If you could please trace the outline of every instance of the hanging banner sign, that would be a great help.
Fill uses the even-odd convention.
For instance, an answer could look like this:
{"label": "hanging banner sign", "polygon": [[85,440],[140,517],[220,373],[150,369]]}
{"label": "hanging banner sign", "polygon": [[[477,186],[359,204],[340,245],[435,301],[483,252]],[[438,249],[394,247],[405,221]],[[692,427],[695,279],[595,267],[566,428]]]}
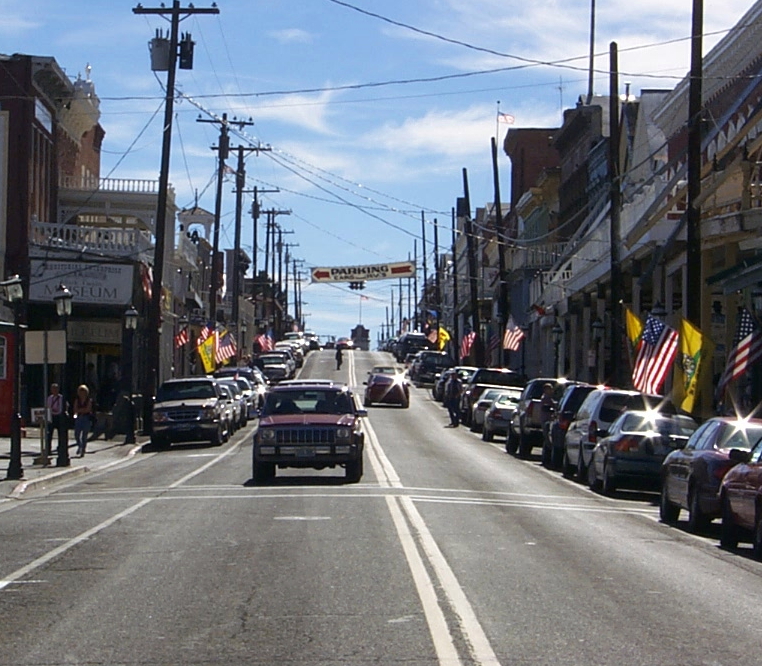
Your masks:
{"label": "hanging banner sign", "polygon": [[341,282],[403,278],[413,277],[415,273],[415,263],[411,261],[371,265],[336,267],[312,268],[312,283],[329,282]]}

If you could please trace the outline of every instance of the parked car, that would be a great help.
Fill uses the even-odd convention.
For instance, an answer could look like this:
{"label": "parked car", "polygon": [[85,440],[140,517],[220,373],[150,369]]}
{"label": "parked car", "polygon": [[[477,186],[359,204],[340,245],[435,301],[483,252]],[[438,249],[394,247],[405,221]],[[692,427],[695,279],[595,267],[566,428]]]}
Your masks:
{"label": "parked car", "polygon": [[266,482],[275,478],[276,468],[311,468],[318,469],[344,467],[347,483],[359,482],[363,474],[364,433],[361,427],[361,417],[367,416],[367,411],[357,408],[353,394],[343,385],[332,383],[316,383],[304,382],[271,387],[266,397],[258,428],[254,435],[252,469],[254,482]]}
{"label": "parked car", "polygon": [[[557,405],[565,386],[570,381],[563,378],[545,378],[541,377],[529,380],[522,391],[511,425],[511,437],[513,441],[518,443],[518,452],[521,457],[529,457],[534,446],[542,446],[543,442],[542,416],[541,401],[545,385],[550,384],[553,388],[553,398]],[[552,414],[548,414],[546,418],[551,419]]]}
{"label": "parked car", "polygon": [[156,448],[167,448],[172,443],[181,442],[208,441],[214,446],[219,446],[228,438],[229,434],[226,412],[226,401],[216,379],[209,377],[192,377],[166,380],[159,388],[153,406],[151,444]]}
{"label": "parked car", "polygon": [[405,408],[409,408],[409,387],[405,375],[392,366],[376,366],[369,372],[367,381],[363,382],[365,389],[363,402],[364,406],[368,407],[375,403],[395,404]]}
{"label": "parked car", "polygon": [[408,332],[402,334],[395,343],[393,352],[397,361],[402,363],[408,355],[426,349],[431,349],[431,343],[423,333],[417,332]]}
{"label": "parked car", "polygon": [[688,510],[688,529],[693,532],[701,531],[713,520],[721,516],[720,488],[723,477],[739,460],[728,455],[733,448],[748,452],[762,439],[762,420],[741,419],[730,417],[713,417],[703,423],[690,438],[683,449],[675,450],[666,457],[661,469],[661,481],[660,518],[665,523],[677,523],[681,509]]}
{"label": "parked car", "polygon": [[437,374],[444,370],[455,366],[455,361],[446,352],[423,350],[416,354],[410,367],[409,372],[410,379],[414,386],[419,387],[425,385],[433,385]]}
{"label": "parked car", "polygon": [[499,388],[489,388],[483,391],[472,407],[472,413],[469,428],[472,432],[481,432],[484,422],[486,412],[498,396],[506,390]]}
{"label": "parked car", "polygon": [[548,468],[561,469],[564,451],[564,439],[569,426],[587,395],[597,387],[593,385],[584,383],[567,383],[557,405],[556,411],[550,426],[550,447],[543,441],[542,464]]}
{"label": "parked car", "polygon": [[750,452],[734,449],[729,452],[729,457],[739,462],[724,475],[720,493],[722,523],[720,541],[722,548],[735,548],[741,539],[752,541],[754,557],[762,560],[762,440],[760,440]]}
{"label": "parked car", "polygon": [[275,343],[274,348],[276,350],[285,350],[291,353],[295,364],[295,368],[297,369],[302,367],[304,362],[305,350],[306,342],[302,343],[294,340],[283,340]]}
{"label": "parked car", "polygon": [[698,425],[690,416],[677,414],[669,415],[651,411],[640,411],[634,410],[625,412],[610,426],[607,436],[599,440],[593,451],[591,461],[587,468],[589,488],[596,490],[601,489],[604,494],[612,494],[620,484],[657,487],[660,481],[661,465],[668,454],[676,449],[684,447]]}
{"label": "parked car", "polygon": [[562,465],[562,473],[569,478],[577,474],[577,480],[583,483],[587,481],[587,468],[592,456],[592,452],[600,437],[606,436],[610,425],[625,411],[651,409],[665,413],[677,413],[672,403],[661,396],[650,396],[636,391],[606,388],[596,388],[588,394],[579,409],[574,419],[570,424],[564,439],[564,455]]}
{"label": "parked car", "polygon": [[236,379],[223,379],[219,380],[220,384],[227,386],[231,393],[234,403],[234,431],[246,425],[248,421],[249,405],[248,401]]}
{"label": "parked car", "polygon": [[436,401],[441,402],[444,400],[444,386],[452,372],[458,372],[461,380],[463,384],[467,383],[472,375],[478,368],[474,366],[454,366],[454,367],[443,370],[436,378],[432,391],[432,396]]}
{"label": "parked car", "polygon": [[336,341],[335,347],[344,351],[349,351],[354,349],[354,344],[351,338],[345,337],[339,337]]}
{"label": "parked car", "polygon": [[226,424],[226,434],[225,441],[237,430],[237,426],[240,415],[240,404],[233,394],[231,387],[220,382],[218,386],[221,397],[224,402],[224,416]]}
{"label": "parked car", "polygon": [[241,376],[233,379],[238,385],[241,391],[246,407],[246,421],[243,425],[247,424],[248,419],[253,419],[257,417],[257,412],[259,405],[260,397],[256,387],[245,377]]}
{"label": "parked car", "polygon": [[276,382],[293,377],[294,373],[294,366],[281,352],[267,352],[259,356],[258,359],[262,366],[262,370],[269,382]]}
{"label": "parked car", "polygon": [[484,423],[482,427],[482,439],[490,443],[496,435],[508,436],[511,421],[517,405],[520,394],[519,389],[511,390],[507,389],[499,395],[492,403],[485,413],[484,418]]}
{"label": "parked car", "polygon": [[478,368],[464,385],[461,397],[460,406],[461,423],[470,427],[470,420],[472,416],[472,409],[482,392],[488,388],[504,388],[508,387],[523,389],[525,382],[523,376],[516,372],[505,368]]}

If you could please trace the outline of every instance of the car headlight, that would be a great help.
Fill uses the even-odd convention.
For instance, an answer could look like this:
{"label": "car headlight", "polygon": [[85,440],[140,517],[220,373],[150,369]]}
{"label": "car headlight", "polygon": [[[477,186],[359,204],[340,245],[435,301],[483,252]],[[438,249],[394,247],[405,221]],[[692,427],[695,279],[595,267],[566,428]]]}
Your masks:
{"label": "car headlight", "polygon": [[272,429],[261,429],[260,434],[262,441],[274,442],[275,438],[275,431]]}
{"label": "car headlight", "polygon": [[344,427],[339,427],[336,432],[336,436],[337,440],[347,440],[351,438],[352,432],[350,428]]}
{"label": "car headlight", "polygon": [[169,421],[169,419],[166,413],[162,411],[153,411],[153,423],[161,423]]}
{"label": "car headlight", "polygon": [[216,418],[216,411],[214,407],[206,407],[201,410],[200,415],[202,419],[207,420],[212,420]]}

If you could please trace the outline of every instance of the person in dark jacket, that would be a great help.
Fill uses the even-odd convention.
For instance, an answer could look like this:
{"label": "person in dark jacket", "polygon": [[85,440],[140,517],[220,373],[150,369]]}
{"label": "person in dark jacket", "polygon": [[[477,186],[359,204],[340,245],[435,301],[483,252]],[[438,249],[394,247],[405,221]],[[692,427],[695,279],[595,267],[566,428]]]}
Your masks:
{"label": "person in dark jacket", "polygon": [[457,372],[451,372],[449,377],[444,387],[444,403],[448,411],[450,419],[450,423],[449,427],[458,427],[460,422],[460,401],[463,385],[460,377]]}

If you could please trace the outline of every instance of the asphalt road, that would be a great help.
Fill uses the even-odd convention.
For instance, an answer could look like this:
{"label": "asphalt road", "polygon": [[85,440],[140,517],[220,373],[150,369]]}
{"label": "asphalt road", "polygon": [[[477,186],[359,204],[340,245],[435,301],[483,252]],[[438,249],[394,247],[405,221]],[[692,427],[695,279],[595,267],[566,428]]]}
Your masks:
{"label": "asphalt road", "polygon": [[[92,473],[22,500],[0,504],[0,664],[19,666],[66,664],[108,665],[243,664],[299,665],[370,664],[438,665],[475,664],[757,665],[762,641],[762,564],[751,559],[748,547],[732,553],[718,549],[716,530],[700,538],[659,523],[656,494],[624,492],[605,498],[540,467],[538,459],[523,461],[505,454],[500,438],[490,445],[465,429],[448,429],[446,412],[425,389],[411,389],[411,408],[371,406],[366,424],[365,476],[360,484],[345,485],[342,471],[285,470],[266,486],[251,485],[251,425],[221,448],[189,445],[137,456],[102,473]],[[375,352],[346,353],[343,369],[336,372],[331,351],[308,355],[303,376],[340,378],[362,389],[364,376],[373,362],[388,362],[388,355]]]}

